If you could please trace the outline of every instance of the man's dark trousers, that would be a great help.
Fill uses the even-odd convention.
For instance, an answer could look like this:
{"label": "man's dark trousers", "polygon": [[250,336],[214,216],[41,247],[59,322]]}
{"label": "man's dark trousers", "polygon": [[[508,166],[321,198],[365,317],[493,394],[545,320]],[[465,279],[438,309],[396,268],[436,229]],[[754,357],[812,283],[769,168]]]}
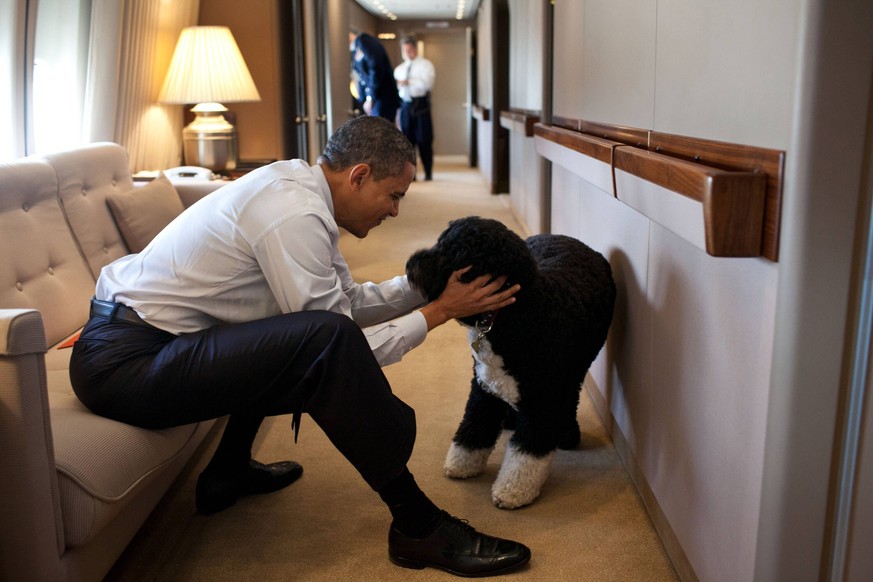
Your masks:
{"label": "man's dark trousers", "polygon": [[432,179],[433,157],[432,143],[434,138],[429,96],[414,98],[410,101],[404,101],[401,106],[399,118],[401,130],[410,142],[418,147],[419,153],[425,172],[426,179]]}
{"label": "man's dark trousers", "polygon": [[159,429],[232,415],[250,418],[307,412],[375,491],[404,470],[415,440],[415,413],[393,393],[359,326],[344,315],[315,311],[286,314],[252,322],[216,326],[202,331],[177,336],[150,326],[92,316],[74,347],[69,368],[73,387],[80,400],[96,414],[144,428]]}

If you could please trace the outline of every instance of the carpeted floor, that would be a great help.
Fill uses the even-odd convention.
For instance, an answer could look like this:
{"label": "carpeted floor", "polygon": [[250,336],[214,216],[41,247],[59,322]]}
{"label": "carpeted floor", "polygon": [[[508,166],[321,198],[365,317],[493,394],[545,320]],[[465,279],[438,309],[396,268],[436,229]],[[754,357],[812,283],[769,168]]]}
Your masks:
{"label": "carpeted floor", "polygon": [[[410,467],[421,487],[437,504],[485,532],[520,540],[532,548],[533,558],[527,567],[503,578],[544,581],[651,582],[678,580],[605,429],[585,392],[578,412],[584,440],[579,450],[558,452],[541,497],[532,505],[512,512],[495,508],[490,501],[490,485],[497,473],[507,435],[503,436],[483,475],[463,482],[443,477],[442,462],[464,407],[471,375],[471,360],[462,327],[452,322],[432,331],[425,343],[385,371],[396,393],[417,411],[418,436]],[[116,581],[414,581],[450,580],[453,576],[431,569],[416,571],[396,567],[387,560],[387,531],[391,517],[380,501],[310,419],[304,416],[299,442],[294,445],[289,417],[270,418],[260,432],[255,456],[264,463],[291,458],[301,462],[306,470],[300,481],[279,493],[240,500],[235,506],[215,516],[203,517],[194,512],[193,490],[197,475],[212,451],[206,446],[198,463],[179,479],[106,579]],[[343,251],[358,280],[383,280],[402,272],[407,256],[416,249],[431,245],[450,219],[470,214],[498,218],[518,231],[518,225],[499,196],[488,195],[479,173],[466,167],[461,160],[438,158],[433,182],[414,182],[401,206],[399,217],[388,221],[361,241],[348,236],[342,240]]]}

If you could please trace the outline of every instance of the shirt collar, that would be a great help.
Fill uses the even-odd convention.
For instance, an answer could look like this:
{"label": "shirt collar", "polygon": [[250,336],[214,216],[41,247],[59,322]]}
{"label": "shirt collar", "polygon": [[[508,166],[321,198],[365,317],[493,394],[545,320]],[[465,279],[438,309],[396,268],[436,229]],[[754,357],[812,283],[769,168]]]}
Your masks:
{"label": "shirt collar", "polygon": [[318,163],[311,166],[312,175],[319,187],[319,191],[331,215],[335,216],[333,200],[329,185],[322,168]]}

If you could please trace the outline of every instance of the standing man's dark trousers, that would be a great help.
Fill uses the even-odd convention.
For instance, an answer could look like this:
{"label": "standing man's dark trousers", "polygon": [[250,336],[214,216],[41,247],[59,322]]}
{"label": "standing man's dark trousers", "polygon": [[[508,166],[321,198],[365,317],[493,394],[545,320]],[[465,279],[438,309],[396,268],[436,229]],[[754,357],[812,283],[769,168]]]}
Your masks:
{"label": "standing man's dark trousers", "polygon": [[399,118],[401,130],[410,142],[418,147],[419,153],[425,172],[425,180],[432,180],[433,156],[432,144],[434,139],[429,97],[425,96],[402,102]]}
{"label": "standing man's dark trousers", "polygon": [[308,413],[375,491],[405,470],[415,439],[414,411],[393,394],[360,328],[346,316],[325,312],[300,312],[239,324],[218,326],[199,332],[176,336],[130,318],[95,316],[90,319],[74,347],[70,367],[72,385],[79,399],[96,414],[140,427],[158,429],[231,415],[225,433],[234,426],[241,448],[249,451],[263,416],[290,414]]}
{"label": "standing man's dark trousers", "polygon": [[380,99],[374,100],[372,109],[370,115],[383,117],[393,123],[395,123],[397,114],[397,106],[394,99]]}

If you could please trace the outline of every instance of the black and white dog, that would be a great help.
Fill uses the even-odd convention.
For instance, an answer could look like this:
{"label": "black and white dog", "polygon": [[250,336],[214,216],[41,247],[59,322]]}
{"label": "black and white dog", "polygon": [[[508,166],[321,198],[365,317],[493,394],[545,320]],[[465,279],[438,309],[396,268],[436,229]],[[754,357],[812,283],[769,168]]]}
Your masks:
{"label": "black and white dog", "polygon": [[432,300],[442,293],[452,272],[473,265],[461,278],[466,282],[484,274],[507,277],[507,285],[520,284],[515,303],[494,313],[484,313],[460,320],[466,326],[474,360],[474,379],[464,415],[446,458],[445,472],[451,478],[467,478],[482,473],[506,419],[514,419],[514,430],[492,490],[493,503],[500,508],[517,508],[534,502],[547,478],[556,448],[576,448],[581,438],[576,416],[581,384],[589,368],[605,342],[613,313],[616,292],[609,263],[603,256],[575,238],[558,235],[537,235],[524,240],[498,221],[473,216],[452,221],[432,248],[414,252],[405,268],[411,284]]}

